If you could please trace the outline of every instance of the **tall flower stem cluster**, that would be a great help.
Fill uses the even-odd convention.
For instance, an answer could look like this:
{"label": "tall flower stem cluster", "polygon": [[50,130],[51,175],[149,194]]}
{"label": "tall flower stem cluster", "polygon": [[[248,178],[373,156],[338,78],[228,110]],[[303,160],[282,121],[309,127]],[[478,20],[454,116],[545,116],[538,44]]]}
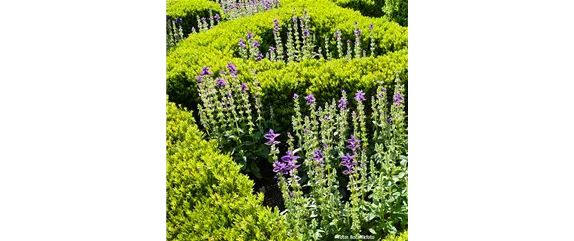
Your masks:
{"label": "tall flower stem cluster", "polygon": [[[367,52],[361,48],[362,33],[356,21],[354,30],[355,38],[352,44],[350,39],[346,39],[346,48],[343,43],[341,30],[334,31],[334,40],[336,44],[336,51],[330,51],[330,38],[325,36],[323,49],[317,40],[313,31],[314,27],[311,26],[311,16],[304,10],[302,15],[298,17],[295,11],[291,19],[285,26],[286,40],[284,44],[281,35],[281,25],[278,19],[273,19],[273,31],[274,43],[269,44],[269,49],[265,54],[258,52],[259,42],[254,45],[248,41],[253,37],[249,31],[248,34],[247,43],[242,37],[239,41],[239,57],[245,59],[260,60],[266,58],[272,61],[285,61],[286,63],[299,62],[305,59],[324,59],[331,60],[335,54],[339,58],[345,57],[348,62],[353,58],[367,57]],[[369,28],[370,32],[369,38],[371,42],[370,56],[374,56],[375,47],[372,23]]]}
{"label": "tall flower stem cluster", "polygon": [[358,26],[358,24],[359,23],[355,22],[355,31],[354,29],[355,41],[354,43],[355,47],[354,51],[355,53],[355,58],[360,58],[362,54],[361,47],[361,32]]}
{"label": "tall flower stem cluster", "polygon": [[279,0],[217,0],[227,17],[231,20],[252,15],[275,8],[279,7]]}
{"label": "tall flower stem cluster", "polygon": [[167,31],[166,36],[166,50],[168,50],[172,47],[178,42],[184,39],[183,29],[182,26],[183,22],[181,18],[173,19],[172,19],[170,15],[166,16],[166,27]]}
{"label": "tall flower stem cluster", "polygon": [[[268,158],[268,153],[261,151],[267,149],[261,146],[263,139],[270,136],[264,134],[265,129],[273,123],[274,119],[267,120],[263,118],[261,102],[258,96],[261,92],[261,88],[253,72],[255,81],[250,85],[241,82],[235,65],[230,62],[217,76],[207,67],[203,67],[197,77],[198,93],[202,103],[198,106],[200,121],[210,139],[216,139],[223,150],[232,153],[235,161],[243,165],[244,172],[251,173],[260,179],[261,177],[257,162]],[[279,144],[273,139],[273,144]],[[278,150],[272,150],[272,154]]]}
{"label": "tall flower stem cluster", "polygon": [[[318,106],[314,94],[307,94],[303,99],[309,112],[303,113],[300,106],[301,98],[296,93],[293,97],[295,114],[292,118],[292,129],[295,134],[288,133],[287,151],[280,161],[275,161],[274,165],[285,202],[287,223],[297,238],[304,240],[321,240],[332,239],[337,233],[347,233],[355,235],[370,233],[382,237],[389,233],[397,233],[407,222],[407,163],[406,114],[404,110],[405,93],[403,84],[397,79],[392,103],[388,103],[386,89],[381,86],[377,88],[377,94],[370,98],[372,113],[369,118],[365,112],[366,94],[360,90],[355,93],[353,98],[356,110],[352,110],[344,90],[340,99]],[[372,121],[372,130],[367,129],[367,121]],[[308,191],[303,192],[301,187],[309,187]],[[295,159],[303,159],[299,164]],[[273,146],[271,152],[277,150]]]}

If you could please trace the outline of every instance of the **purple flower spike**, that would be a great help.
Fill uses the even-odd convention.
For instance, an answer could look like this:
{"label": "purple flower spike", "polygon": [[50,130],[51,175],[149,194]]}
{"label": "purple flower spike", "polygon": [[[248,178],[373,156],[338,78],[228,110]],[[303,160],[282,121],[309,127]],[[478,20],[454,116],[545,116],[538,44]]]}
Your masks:
{"label": "purple flower spike", "polygon": [[202,83],[204,80],[203,76],[196,76],[197,81],[198,83]]}
{"label": "purple flower spike", "polygon": [[286,155],[282,157],[281,156],[281,160],[289,164],[289,163],[293,163],[293,161],[295,161],[301,157],[299,156],[294,156],[294,155],[293,151],[287,151]]}
{"label": "purple flower spike", "polygon": [[227,84],[223,79],[219,78],[217,78],[216,81],[217,82],[216,87],[222,87],[226,85]]}
{"label": "purple flower spike", "polygon": [[342,110],[345,109],[347,109],[347,105],[348,103],[346,99],[345,98],[341,98],[339,101],[338,108]]}
{"label": "purple flower spike", "polygon": [[350,43],[350,40],[345,41],[348,43]]}
{"label": "purple flower spike", "polygon": [[271,52],[275,51],[275,47],[271,46],[269,49],[270,53]]}
{"label": "purple flower spike", "polygon": [[323,165],[322,160],[326,157],[323,154],[321,149],[317,149],[319,150],[315,150],[314,153],[313,159],[317,162],[318,162],[318,164],[322,166]]}
{"label": "purple flower spike", "polygon": [[195,27],[192,27],[192,32],[196,32],[196,31]]}
{"label": "purple flower spike", "polygon": [[373,30],[373,24],[370,24],[369,26],[369,30]]}
{"label": "purple flower spike", "polygon": [[267,145],[278,144],[281,142],[275,140],[275,138],[279,136],[281,134],[275,134],[272,129],[270,129],[268,134],[266,134],[265,133],[264,138],[268,139],[268,142],[264,143]]}
{"label": "purple flower spike", "polygon": [[398,105],[404,104],[404,99],[401,94],[402,93],[398,92],[394,95],[394,103]]}
{"label": "purple flower spike", "polygon": [[257,61],[261,61],[264,57],[262,53],[259,53],[257,57]]}
{"label": "purple flower spike", "polygon": [[246,36],[248,40],[252,39],[253,36],[251,32],[250,31],[246,34],[248,35]]}
{"label": "purple flower spike", "polygon": [[273,172],[278,173],[283,173],[284,169],[285,171],[286,164],[283,163],[279,161],[273,162],[274,166]]}
{"label": "purple flower spike", "polygon": [[228,62],[227,66],[226,66],[230,73],[230,74],[234,75],[238,75],[237,74],[236,66],[234,65],[230,62]]}
{"label": "purple flower spike", "polygon": [[292,20],[295,25],[297,22],[297,17],[293,17]]}
{"label": "purple flower spike", "polygon": [[204,17],[201,18],[202,21],[206,21],[206,18]]}
{"label": "purple flower spike", "polygon": [[258,41],[256,40],[254,40],[253,45],[253,47],[258,48],[260,45]]}
{"label": "purple flower spike", "polygon": [[241,86],[241,91],[244,92],[248,90],[247,84],[246,83],[242,83]]}
{"label": "purple flower spike", "polygon": [[176,22],[179,24],[182,24],[183,22],[181,18],[177,18]]}
{"label": "purple flower spike", "polygon": [[296,99],[300,96],[299,95],[295,93],[293,97],[295,99]]}
{"label": "purple flower spike", "polygon": [[314,97],[312,94],[308,94],[305,98],[307,102],[307,106],[308,105],[314,104],[316,99]]}
{"label": "purple flower spike", "polygon": [[220,18],[219,14],[216,14],[215,16],[215,20],[219,21],[220,19]]}
{"label": "purple flower spike", "polygon": [[387,123],[391,124],[392,121],[390,115],[387,120]]}
{"label": "purple flower spike", "polygon": [[359,28],[356,28],[354,32],[355,36],[358,37],[360,36],[361,32]]}
{"label": "purple flower spike", "polygon": [[336,31],[335,34],[335,39],[339,40],[340,38],[339,31]]}
{"label": "purple flower spike", "polygon": [[356,94],[354,98],[355,100],[359,101],[363,101],[367,100],[365,98],[365,93],[363,91],[359,90]]}
{"label": "purple flower spike", "polygon": [[347,146],[346,147],[350,149],[354,151],[355,153],[356,149],[360,147],[360,140],[357,139],[356,140],[354,135],[351,135],[351,138],[345,141],[350,144]]}
{"label": "purple flower spike", "polygon": [[205,65],[202,69],[202,72],[199,74],[204,75],[212,75],[213,73],[209,71],[209,67],[205,67]]}
{"label": "purple flower spike", "polygon": [[171,16],[167,15],[166,16],[166,21],[169,21],[171,18]]}
{"label": "purple flower spike", "polygon": [[239,47],[244,48],[245,48],[245,43],[243,39],[240,39],[239,41],[239,45],[238,43]]}

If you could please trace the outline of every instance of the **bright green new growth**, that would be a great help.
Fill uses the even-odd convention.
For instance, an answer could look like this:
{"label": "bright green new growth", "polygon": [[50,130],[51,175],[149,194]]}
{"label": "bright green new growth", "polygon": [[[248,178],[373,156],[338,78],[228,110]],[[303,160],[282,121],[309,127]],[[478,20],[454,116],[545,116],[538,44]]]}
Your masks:
{"label": "bright green new growth", "polygon": [[219,153],[216,142],[203,140],[203,134],[196,125],[191,112],[177,108],[174,103],[167,102],[166,155],[167,160],[166,175],[166,211],[167,240],[287,240],[287,235],[284,224],[284,219],[277,210],[273,211],[262,205],[263,198],[261,194],[257,196],[252,194],[253,182],[246,176],[239,173],[240,168],[229,156]]}

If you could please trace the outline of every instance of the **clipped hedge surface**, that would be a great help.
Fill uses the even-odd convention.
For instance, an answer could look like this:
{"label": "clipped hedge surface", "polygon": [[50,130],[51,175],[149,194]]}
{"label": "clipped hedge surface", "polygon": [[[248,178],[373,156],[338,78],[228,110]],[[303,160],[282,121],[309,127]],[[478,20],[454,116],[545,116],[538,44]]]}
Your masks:
{"label": "clipped hedge surface", "polygon": [[184,33],[191,33],[191,28],[194,27],[198,29],[197,21],[196,16],[204,17],[209,19],[209,10],[212,9],[213,15],[218,14],[222,16],[223,11],[217,3],[213,1],[207,0],[167,0],[166,9],[166,15],[170,16],[174,19],[178,18],[182,18],[183,22],[183,29]]}
{"label": "clipped hedge surface", "polygon": [[[281,24],[283,40],[285,41],[286,31],[284,27],[292,19],[294,7],[299,13],[305,8],[311,17],[312,29],[320,43],[324,36],[331,37],[337,29],[341,29],[343,39],[354,39],[354,22],[356,21],[364,33],[362,37],[362,49],[368,49],[368,28],[370,23],[374,24],[374,34],[376,45],[376,53],[394,56],[391,52],[408,49],[408,30],[394,22],[379,18],[372,18],[363,16],[358,12],[340,7],[334,3],[327,0],[308,1],[294,0],[291,1],[282,1],[282,7],[245,18],[224,22],[209,31],[198,33],[179,43],[177,47],[170,52],[167,58],[166,88],[171,101],[190,107],[195,106],[194,94],[190,92],[190,87],[195,88],[195,77],[203,66],[210,66],[215,73],[220,72],[229,61],[239,62],[236,54],[239,48],[237,44],[240,38],[245,38],[246,32],[251,31],[262,44],[261,49],[266,50],[270,44],[274,44],[272,32],[273,19],[277,18]],[[331,50],[335,49],[333,41]],[[296,65],[301,63],[292,63]]]}
{"label": "clipped hedge surface", "polygon": [[[408,76],[408,50],[405,49],[382,56],[353,59],[348,62],[344,59],[336,59],[329,61],[312,59],[297,63],[272,62],[267,60],[257,63],[240,59],[232,59],[239,73],[239,77],[242,82],[250,83],[254,80],[250,70],[254,69],[257,73],[257,79],[261,82],[262,93],[256,93],[262,96],[262,102],[273,107],[277,119],[283,126],[287,126],[293,113],[293,105],[292,98],[294,93],[301,95],[312,93],[320,104],[324,104],[325,100],[330,102],[334,98],[338,99],[343,89],[352,95],[358,90],[363,90],[367,95],[369,102],[371,97],[376,91],[377,84],[381,84],[388,89],[394,89],[395,72],[400,72],[399,78],[406,83]],[[192,83],[183,78],[181,82],[170,82],[182,84],[177,88],[173,88],[179,90],[176,101],[190,108],[196,108],[194,104],[199,102],[195,80]],[[370,110],[370,106],[367,102],[367,110]],[[263,109],[268,111],[268,105]],[[189,83],[185,85],[181,83]]]}
{"label": "clipped hedge surface", "polygon": [[239,173],[240,168],[229,156],[219,153],[216,142],[203,140],[203,133],[199,131],[190,112],[177,108],[173,102],[167,102],[167,133],[166,206],[167,210],[166,214],[167,240],[287,240],[287,235],[283,224],[284,220],[276,210],[272,212],[269,208],[262,206],[263,197],[261,194],[257,196],[252,194],[253,182],[246,176]]}
{"label": "clipped hedge surface", "polygon": [[382,17],[384,14],[382,10],[383,6],[384,6],[385,2],[384,0],[331,0],[339,6],[352,9],[361,12],[361,14],[365,16],[376,17]]}
{"label": "clipped hedge surface", "polygon": [[408,241],[408,231],[404,231],[404,232],[397,235],[390,235],[386,237],[383,241]]}

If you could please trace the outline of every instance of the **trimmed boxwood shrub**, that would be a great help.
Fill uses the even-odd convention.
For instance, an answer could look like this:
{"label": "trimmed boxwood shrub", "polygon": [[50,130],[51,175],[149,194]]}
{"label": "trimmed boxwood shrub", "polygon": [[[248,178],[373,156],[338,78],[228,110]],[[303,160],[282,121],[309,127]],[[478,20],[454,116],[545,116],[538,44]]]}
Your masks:
{"label": "trimmed boxwood shrub", "polygon": [[216,2],[208,0],[167,0],[166,9],[166,15],[171,16],[173,19],[182,18],[183,22],[183,32],[187,34],[191,32],[192,27],[198,28],[196,16],[204,17],[209,18],[209,10],[211,9],[214,15],[218,13],[221,17],[223,12],[220,7]]}
{"label": "trimmed boxwood shrub", "polygon": [[408,231],[404,231],[404,232],[398,235],[392,235],[392,234],[386,237],[383,241],[408,241]]}
{"label": "trimmed boxwood shrub", "polygon": [[[237,63],[238,42],[250,30],[262,44],[262,49],[267,49],[270,43],[274,43],[272,33],[273,19],[277,18],[283,26],[292,19],[294,7],[299,12],[305,9],[311,17],[312,29],[319,41],[326,36],[332,37],[333,32],[340,28],[342,32],[343,39],[353,39],[354,21],[358,22],[359,27],[366,33],[370,23],[374,24],[374,33],[377,55],[383,54],[401,59],[379,58],[370,61],[382,61],[387,64],[378,64],[378,67],[390,66],[389,62],[402,62],[404,58],[404,68],[406,68],[406,57],[408,42],[408,34],[407,29],[385,19],[364,17],[358,12],[340,7],[334,3],[327,0],[307,1],[291,1],[282,1],[282,7],[252,16],[222,23],[216,28],[194,35],[179,43],[177,47],[171,51],[167,57],[166,87],[170,100],[188,107],[194,107],[198,97],[193,92],[195,88],[195,78],[203,66],[210,66],[216,73],[220,70],[230,61]],[[362,34],[363,49],[368,49],[368,34]],[[348,69],[354,62],[345,63],[341,62],[337,65]],[[363,72],[377,71],[382,72],[387,70],[368,68]],[[292,63],[296,69],[306,65],[305,63]],[[251,65],[256,68],[265,68],[265,63],[258,67],[259,63]],[[282,34],[285,42],[285,31],[282,27]],[[383,79],[391,78],[388,74]],[[285,64],[275,63],[280,66]],[[332,45],[330,49],[336,49]],[[406,74],[402,79],[406,80]],[[342,60],[332,60],[336,62]],[[397,51],[398,53],[390,54]]]}
{"label": "trimmed boxwood shrub", "polygon": [[287,235],[284,225],[284,220],[277,210],[272,211],[262,205],[263,195],[252,195],[253,182],[246,176],[239,173],[240,168],[229,156],[219,153],[215,142],[203,140],[203,133],[198,129],[190,112],[177,108],[174,103],[167,102],[167,130],[166,207],[167,240],[287,240]]}
{"label": "trimmed boxwood shrub", "polygon": [[398,23],[403,26],[408,26],[408,0],[385,0],[385,4],[382,9],[386,16],[393,21],[397,22]]}
{"label": "trimmed boxwood shrub", "polygon": [[[363,90],[369,98],[374,93],[377,84],[381,84],[388,89],[394,89],[395,74],[399,73],[400,79],[406,82],[408,75],[408,50],[405,49],[382,56],[353,59],[348,62],[344,59],[335,59],[330,61],[310,59],[297,63],[274,62],[266,60],[257,63],[236,58],[232,60],[237,67],[241,81],[248,83],[252,82],[253,76],[249,71],[254,69],[261,84],[262,90],[262,102],[267,106],[263,108],[268,111],[268,106],[273,106],[274,112],[282,126],[288,126],[293,111],[292,98],[294,93],[301,95],[309,93],[313,93],[318,102],[322,104],[326,101],[330,102],[332,98],[339,98],[341,90],[345,90],[349,93],[354,93],[358,90]],[[193,109],[199,101],[195,79],[192,82],[183,77],[181,82],[170,82],[181,84],[178,89],[179,102]],[[222,69],[213,69],[216,74]]]}
{"label": "trimmed boxwood shrub", "polygon": [[385,2],[384,0],[331,0],[339,6],[352,9],[361,12],[362,15],[374,17],[382,17],[384,13],[383,14],[382,8]]}

